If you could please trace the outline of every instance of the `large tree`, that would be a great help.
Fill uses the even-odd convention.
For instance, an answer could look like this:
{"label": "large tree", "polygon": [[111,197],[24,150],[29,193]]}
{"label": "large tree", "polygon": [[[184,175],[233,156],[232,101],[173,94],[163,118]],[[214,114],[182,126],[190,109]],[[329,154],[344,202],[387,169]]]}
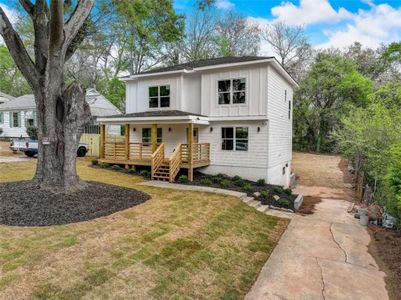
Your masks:
{"label": "large tree", "polygon": [[0,6],[0,32],[16,64],[33,90],[35,97],[38,121],[39,153],[36,172],[34,179],[44,188],[69,192],[84,186],[80,181],[76,173],[76,152],[85,124],[90,120],[90,110],[85,98],[85,92],[76,82],[65,87],[64,64],[73,54],[79,43],[84,38],[85,23],[94,4],[94,0],[79,0],[72,8],[74,1],[50,0],[52,1],[38,0],[34,3],[29,0],[19,0],[21,5],[32,20],[34,31],[34,56],[30,56],[21,39],[5,13]]}

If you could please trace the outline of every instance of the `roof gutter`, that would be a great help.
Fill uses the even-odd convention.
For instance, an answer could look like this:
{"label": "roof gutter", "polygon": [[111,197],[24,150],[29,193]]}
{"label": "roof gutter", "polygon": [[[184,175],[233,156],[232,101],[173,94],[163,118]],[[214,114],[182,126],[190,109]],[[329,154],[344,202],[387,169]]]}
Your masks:
{"label": "roof gutter", "polygon": [[162,117],[164,116],[156,117],[98,117],[97,122],[105,124],[123,124],[127,123],[146,124],[156,123],[159,124],[168,124],[191,123],[203,125],[209,125],[209,118],[205,117],[198,116],[192,115],[186,116],[168,116]]}

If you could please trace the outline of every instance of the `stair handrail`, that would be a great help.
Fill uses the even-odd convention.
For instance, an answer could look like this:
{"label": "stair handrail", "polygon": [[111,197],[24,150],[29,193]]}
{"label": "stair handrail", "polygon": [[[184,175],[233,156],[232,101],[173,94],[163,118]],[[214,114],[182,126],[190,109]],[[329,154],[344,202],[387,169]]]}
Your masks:
{"label": "stair handrail", "polygon": [[174,150],[170,158],[169,163],[169,181],[172,182],[174,181],[175,177],[178,173],[180,168],[181,162],[181,144],[178,144]]}
{"label": "stair handrail", "polygon": [[154,176],[156,172],[161,165],[164,161],[164,157],[165,147],[164,143],[163,143],[159,145],[159,146],[156,150],[152,155],[151,162],[151,178],[153,179]]}

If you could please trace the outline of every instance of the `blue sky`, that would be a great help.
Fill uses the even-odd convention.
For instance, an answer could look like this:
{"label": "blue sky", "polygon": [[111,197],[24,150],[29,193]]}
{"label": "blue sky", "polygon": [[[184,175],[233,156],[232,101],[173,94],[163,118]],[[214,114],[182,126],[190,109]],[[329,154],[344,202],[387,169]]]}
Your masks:
{"label": "blue sky", "polygon": [[[256,23],[263,27],[278,21],[282,21],[291,25],[303,25],[309,38],[310,43],[316,48],[337,47],[343,48],[357,40],[366,46],[375,48],[393,41],[401,40],[401,0],[216,0],[215,4],[216,10],[222,13],[229,10],[233,10],[241,14],[251,22]],[[194,5],[195,0],[173,0],[176,11],[180,13],[190,14]],[[19,2],[15,0],[0,0],[0,5],[6,9],[6,13],[10,15],[15,14],[13,8]],[[267,43],[261,43],[262,54],[271,54]]]}

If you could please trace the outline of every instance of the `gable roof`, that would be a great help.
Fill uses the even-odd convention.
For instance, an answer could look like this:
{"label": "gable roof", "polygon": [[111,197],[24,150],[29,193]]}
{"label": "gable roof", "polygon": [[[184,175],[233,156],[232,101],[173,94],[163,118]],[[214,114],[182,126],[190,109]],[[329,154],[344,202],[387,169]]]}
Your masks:
{"label": "gable roof", "polygon": [[122,77],[120,78],[125,81],[134,80],[138,78],[171,74],[188,73],[193,73],[210,69],[229,67],[235,66],[246,65],[261,63],[270,63],[292,86],[298,86],[298,84],[295,80],[283,67],[274,56],[241,56],[239,57],[229,56],[227,57],[221,57],[194,61],[165,67],[158,68]]}
{"label": "gable roof", "polygon": [[[121,114],[121,111],[102,95],[92,88],[87,90],[86,99],[90,107],[91,113],[93,117],[97,117],[111,115]],[[36,109],[35,99],[33,94],[27,94],[19,97],[0,105],[0,111],[24,110],[27,109]]]}
{"label": "gable roof", "polygon": [[12,96],[4,93],[2,92],[0,92],[0,104],[8,102],[15,99],[16,98]]}

